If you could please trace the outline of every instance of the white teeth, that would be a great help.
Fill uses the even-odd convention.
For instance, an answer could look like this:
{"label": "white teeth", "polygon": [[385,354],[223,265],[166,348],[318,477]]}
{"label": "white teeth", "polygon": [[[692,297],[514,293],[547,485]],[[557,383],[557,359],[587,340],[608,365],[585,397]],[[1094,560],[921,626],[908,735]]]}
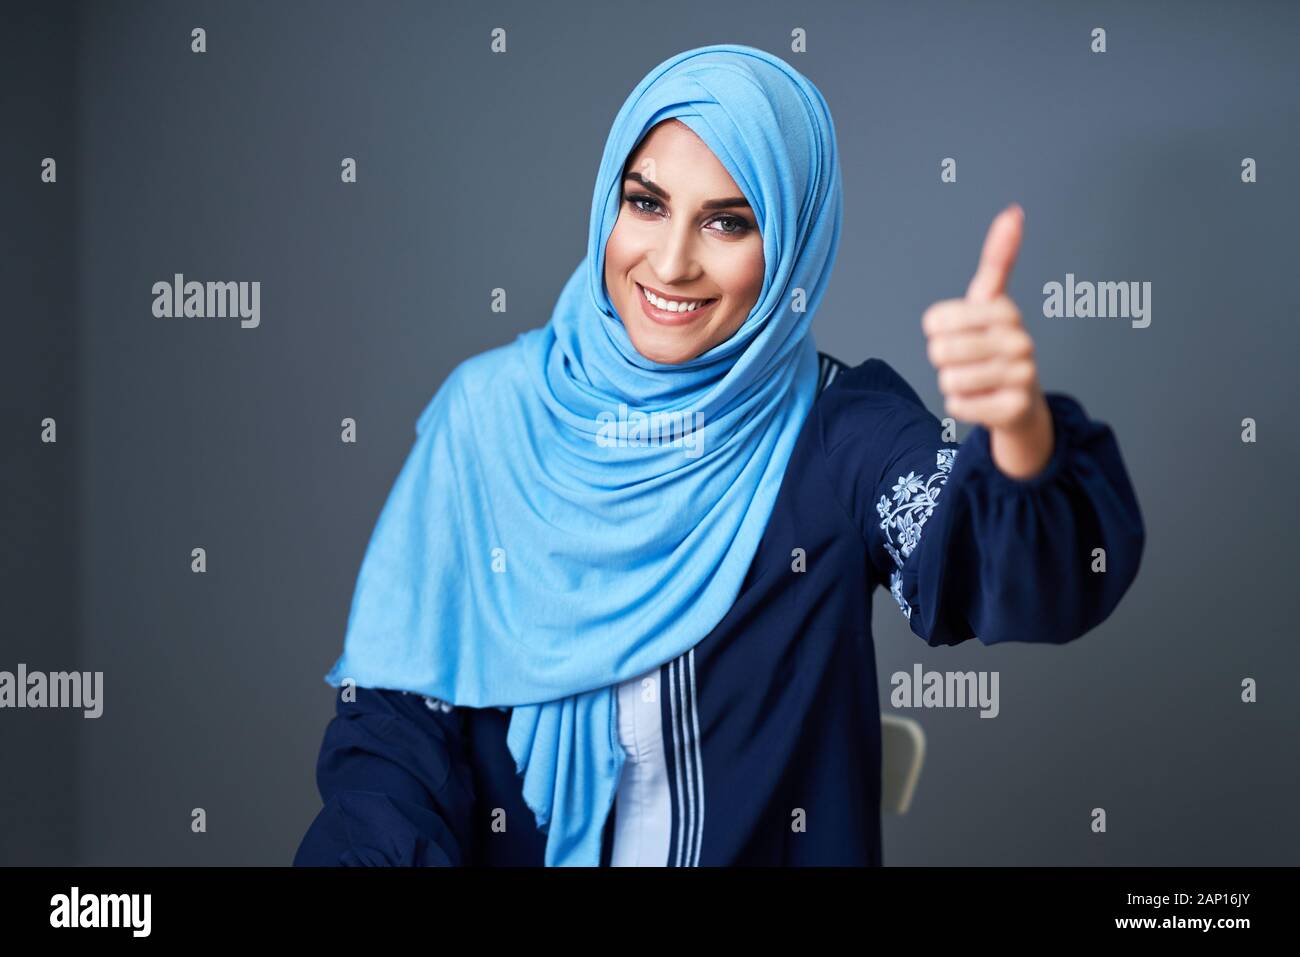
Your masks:
{"label": "white teeth", "polygon": [[644,287],[641,287],[644,296],[651,304],[665,311],[678,312],[691,312],[709,300],[688,302],[682,302],[665,300],[657,296]]}

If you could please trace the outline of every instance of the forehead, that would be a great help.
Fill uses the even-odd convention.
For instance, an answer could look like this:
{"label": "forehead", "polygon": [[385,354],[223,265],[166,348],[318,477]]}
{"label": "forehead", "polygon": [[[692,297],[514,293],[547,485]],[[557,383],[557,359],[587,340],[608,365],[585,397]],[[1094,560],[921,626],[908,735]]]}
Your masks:
{"label": "forehead", "polygon": [[670,118],[657,124],[643,137],[641,142],[631,156],[652,149],[672,149],[686,151],[697,149],[709,150],[707,145],[693,130],[678,118]]}
{"label": "forehead", "polygon": [[722,192],[739,195],[739,189],[722,164],[698,135],[679,119],[673,118],[656,124],[631,153],[625,165],[625,172],[637,172],[675,194],[679,191],[713,195]]}

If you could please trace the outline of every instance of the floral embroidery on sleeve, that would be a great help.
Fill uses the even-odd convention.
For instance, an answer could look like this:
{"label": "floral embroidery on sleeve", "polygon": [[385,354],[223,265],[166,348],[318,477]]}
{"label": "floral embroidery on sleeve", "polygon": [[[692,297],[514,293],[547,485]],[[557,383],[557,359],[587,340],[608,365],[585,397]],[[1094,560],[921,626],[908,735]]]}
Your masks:
{"label": "floral embroidery on sleeve", "polygon": [[933,511],[940,493],[954,464],[957,448],[939,449],[936,458],[937,470],[923,483],[918,475],[910,470],[907,476],[899,476],[892,490],[892,503],[889,497],[882,495],[876,509],[882,520],[879,527],[886,532],[885,548],[897,566],[890,574],[890,591],[906,617],[910,620],[912,609],[902,595],[902,565],[919,543],[923,527]]}

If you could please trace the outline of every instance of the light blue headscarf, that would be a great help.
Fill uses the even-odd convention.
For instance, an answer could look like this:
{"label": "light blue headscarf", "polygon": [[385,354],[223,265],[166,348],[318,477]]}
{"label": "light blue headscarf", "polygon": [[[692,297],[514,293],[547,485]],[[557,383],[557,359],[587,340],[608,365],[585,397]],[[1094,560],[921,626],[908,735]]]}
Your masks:
{"label": "light blue headscarf", "polygon": [[[792,449],[814,399],[818,360],[809,325],[827,284],[839,242],[843,194],[830,109],[815,86],[784,61],[756,48],[726,44],[688,50],[656,66],[627,97],[610,130],[595,183],[587,251],[557,300],[549,323],[457,366],[418,418],[415,442],[377,522],[359,573],[342,654],[325,681],[416,692],[466,707],[513,707],[507,737],[527,803],[546,836],[547,865],[596,865],[625,755],[618,740],[615,686],[689,651],[723,618],[738,594],[770,515]],[[679,366],[651,362],[635,350],[604,287],[604,247],[620,211],[624,163],[651,127],[674,116],[691,128],[717,157],[751,204],[761,231],[765,261],[763,289],[749,317],[730,339]],[[611,419],[632,420],[635,412],[685,413],[689,435],[645,446],[610,428]]]}

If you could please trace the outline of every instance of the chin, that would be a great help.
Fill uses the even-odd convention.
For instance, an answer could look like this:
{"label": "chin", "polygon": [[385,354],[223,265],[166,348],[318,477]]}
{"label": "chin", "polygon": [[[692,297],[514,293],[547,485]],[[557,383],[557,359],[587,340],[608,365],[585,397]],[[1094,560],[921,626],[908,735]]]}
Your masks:
{"label": "chin", "polygon": [[664,341],[662,336],[648,336],[629,330],[629,338],[639,354],[652,361],[674,365],[683,363],[693,358],[703,350],[696,348],[696,343]]}

